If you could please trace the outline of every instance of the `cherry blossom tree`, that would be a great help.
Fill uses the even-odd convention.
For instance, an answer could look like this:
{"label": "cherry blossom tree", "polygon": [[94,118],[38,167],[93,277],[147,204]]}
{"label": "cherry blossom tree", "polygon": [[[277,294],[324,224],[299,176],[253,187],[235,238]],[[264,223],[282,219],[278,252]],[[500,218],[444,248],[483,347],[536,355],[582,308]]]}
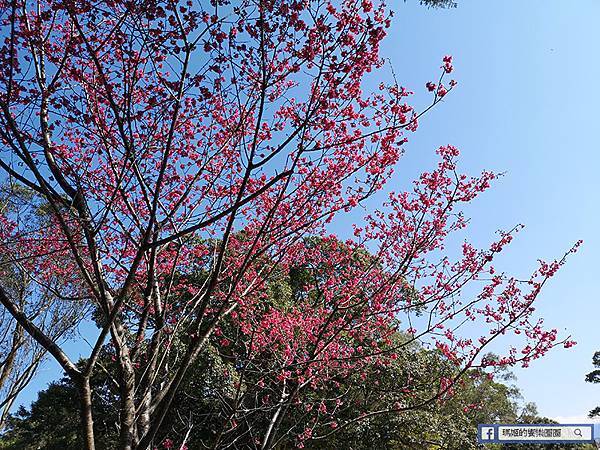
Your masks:
{"label": "cherry blossom tree", "polygon": [[[272,448],[292,433],[298,446],[375,415],[399,413],[448,396],[464,372],[477,366],[527,364],[558,344],[573,345],[534,317],[534,300],[565,259],[544,263],[526,280],[493,272],[492,259],[509,244],[519,227],[504,233],[486,250],[464,243],[461,257],[453,261],[443,250],[446,237],[468,225],[459,209],[489,187],[496,175],[486,172],[474,178],[461,174],[455,166],[459,151],[450,145],[438,149],[439,165],[421,175],[410,192],[390,192],[387,202],[355,226],[353,238],[343,241],[330,234],[330,223],[343,224],[346,216],[387,185],[409,134],[417,129],[419,118],[453,89],[451,56],[444,57],[438,82],[425,85],[433,100],[419,112],[408,103],[411,92],[394,81],[380,84],[374,92],[364,91],[364,80],[385,69],[379,48],[393,17],[385,4],[371,1],[255,0],[201,2],[145,0],[55,1],[1,0],[0,13],[3,40],[0,55],[0,169],[6,179],[32,190],[45,201],[51,218],[45,226],[33,229],[17,214],[0,214],[0,250],[5,261],[19,261],[39,287],[59,278],[58,298],[86,300],[100,329],[83,367],[74,363],[54,337],[35,324],[5,286],[0,286],[0,303],[22,329],[55,358],[78,388],[85,449],[95,448],[90,376],[102,368],[98,359],[108,344],[118,370],[114,380],[119,392],[119,449],[149,449],[161,444],[157,435],[191,366],[211,347],[237,361],[239,372],[227,416],[219,418],[215,448],[236,445],[226,437],[242,423],[256,448]],[[434,394],[421,397],[408,377],[395,401],[378,410],[360,410],[351,418],[344,398],[331,399],[325,394],[337,379],[386,368],[402,348],[416,340],[430,343],[459,369],[449,377],[439,377]],[[269,302],[269,289],[300,267],[307,275],[291,301]],[[303,430],[281,428],[290,406],[305,402],[312,425]],[[518,338],[498,360],[482,359],[483,349],[506,333]],[[345,410],[343,423],[335,419],[338,410]],[[410,338],[396,342],[399,330]],[[248,411],[248,398],[260,399]]]}

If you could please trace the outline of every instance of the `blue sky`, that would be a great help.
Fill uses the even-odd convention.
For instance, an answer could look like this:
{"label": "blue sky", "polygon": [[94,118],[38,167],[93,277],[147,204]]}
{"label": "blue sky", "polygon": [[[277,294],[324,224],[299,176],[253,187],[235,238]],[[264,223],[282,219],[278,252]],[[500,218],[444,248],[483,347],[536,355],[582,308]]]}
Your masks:
{"label": "blue sky", "polygon": [[[437,79],[442,55],[454,55],[458,85],[448,98],[423,119],[417,133],[412,135],[392,184],[402,186],[432,164],[434,151],[439,145],[452,144],[462,149],[461,167],[471,173],[489,169],[507,174],[467,210],[473,219],[469,239],[484,246],[498,228],[507,229],[520,222],[527,226],[500,261],[502,269],[525,276],[535,267],[537,258],[550,259],[561,256],[577,239],[584,239],[583,247],[546,288],[537,307],[547,324],[572,334],[579,344],[571,350],[558,349],[526,370],[517,369],[518,383],[526,400],[536,402],[541,414],[568,422],[578,422],[594,407],[600,404],[600,387],[584,383],[584,375],[591,370],[591,357],[600,347],[597,258],[600,253],[600,215],[597,197],[600,192],[598,143],[600,92],[600,27],[596,24],[600,14],[600,0],[534,0],[459,0],[459,8],[450,10],[428,10],[411,0],[394,5],[397,12],[391,32],[383,46],[383,55],[389,58],[399,81],[407,87],[422,93],[413,98],[416,105],[425,105],[429,98],[424,93],[424,82]],[[28,404],[37,392],[60,373],[54,363],[48,363],[34,384],[21,399]],[[88,354],[88,350],[69,345],[71,355]]]}
{"label": "blue sky", "polygon": [[[600,403],[600,386],[584,383],[584,375],[592,369],[591,357],[600,347],[597,258],[600,253],[600,217],[598,197],[600,190],[598,139],[600,61],[599,57],[600,35],[600,2],[596,0],[509,0],[501,1],[459,0],[458,8],[449,10],[427,10],[414,2],[398,3],[394,25],[383,47],[384,56],[389,57],[398,79],[406,86],[422,92],[425,81],[434,80],[443,54],[453,54],[459,84],[447,99],[422,120],[419,130],[412,136],[393,182],[402,185],[432,163],[433,149],[449,143],[462,149],[461,167],[474,174],[484,168],[507,174],[467,210],[472,220],[469,239],[484,245],[498,228],[507,229],[520,222],[527,226],[502,257],[501,268],[517,275],[527,275],[535,266],[537,258],[550,259],[558,257],[578,239],[584,239],[584,245],[552,281],[541,295],[538,310],[548,325],[570,333],[579,344],[571,350],[557,349],[525,370],[517,369],[518,383],[526,400],[536,402],[542,415],[577,422]],[[415,103],[426,104],[425,96],[416,96]]]}

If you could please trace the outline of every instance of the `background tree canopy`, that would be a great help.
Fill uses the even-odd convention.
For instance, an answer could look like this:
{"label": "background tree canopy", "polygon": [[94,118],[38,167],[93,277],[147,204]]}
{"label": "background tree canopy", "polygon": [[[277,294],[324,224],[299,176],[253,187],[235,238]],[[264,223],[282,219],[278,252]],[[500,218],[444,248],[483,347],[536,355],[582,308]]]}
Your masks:
{"label": "background tree canopy", "polygon": [[[478,423],[555,423],[538,415],[535,405],[523,402],[519,391],[512,383],[513,375],[506,371],[498,372],[493,380],[479,371],[472,371],[460,384],[455,394],[448,398],[404,414],[382,415],[349,425],[339,432],[323,439],[307,443],[305,447],[315,449],[349,448],[355,450],[387,449],[408,450],[442,449],[449,450],[475,450]],[[78,395],[77,387],[66,376],[39,393],[36,401],[28,408],[21,407],[17,412],[9,417],[6,431],[0,440],[0,448],[7,450],[80,450],[82,443],[78,409],[71,399]],[[167,419],[160,432],[164,448],[184,436],[188,436],[187,445],[189,449],[211,448],[217,438],[212,420],[227,415],[227,399],[216,393],[236,390],[232,379],[222,376],[222,367],[235,373],[235,364],[213,351],[213,356],[198,363],[211,367],[209,376],[200,384],[193,370],[176,402],[177,414]],[[333,398],[350,388],[353,401],[368,402],[373,409],[385,404],[385,391],[397,389],[397,383],[409,370],[425,384],[430,382],[432,369],[438,370],[445,365],[442,354],[414,348],[398,360],[398,365],[385,374],[372,374],[359,383],[352,379],[341,381],[338,390],[329,393]],[[118,389],[110,375],[116,368],[107,353],[101,362],[108,372],[101,372],[93,380],[94,390],[97,394],[94,398],[95,427],[103,438],[98,448],[105,450],[114,449],[118,439]],[[505,445],[501,449],[514,450],[558,450],[566,447],[555,445]],[[286,420],[285,426],[296,426],[305,420],[303,408],[294,407]],[[245,448],[250,437],[241,426],[229,439],[235,440],[237,448]],[[277,445],[282,449],[295,447],[294,442],[284,440]],[[592,449],[594,446],[572,445],[571,449]],[[198,367],[198,372],[205,373],[205,368]]]}
{"label": "background tree canopy", "polygon": [[[456,450],[475,450],[478,423],[553,423],[548,418],[539,417],[534,404],[524,403],[511,372],[501,367],[492,372],[479,369],[470,369],[451,391],[438,398],[439,380],[451,378],[461,369],[438,349],[428,350],[404,334],[398,333],[382,348],[398,349],[391,364],[337,378],[324,389],[312,392],[300,402],[291,403],[279,427],[284,430],[306,429],[311,426],[313,413],[326,416],[335,410],[335,422],[326,419],[324,427],[314,428],[315,438],[302,444],[306,448],[318,449],[347,448],[355,450],[386,449],[411,450],[437,449]],[[230,319],[186,376],[182,388],[174,400],[174,414],[167,416],[158,433],[161,448],[167,448],[175,442],[184,442],[188,449],[213,448],[249,448],[256,444],[252,431],[268,421],[273,407],[265,397],[265,391],[277,392],[276,382],[263,378],[282,356],[277,347],[245,362],[234,355],[242,353],[233,348],[220,345],[221,341],[239,333],[239,323]],[[22,407],[8,418],[6,429],[0,441],[0,448],[8,450],[79,450],[84,442],[79,426],[79,411],[73,399],[79,395],[77,387],[69,377],[64,377],[41,392],[29,408]],[[102,437],[97,448],[108,450],[119,444],[119,388],[116,378],[118,369],[112,349],[107,345],[101,354],[98,371],[91,380],[94,395],[92,399],[95,431]],[[269,286],[267,303],[279,309],[291,309],[298,301],[319,301],[319,295],[305,295],[305,287],[315,276],[324,282],[331,267],[302,265],[290,269],[288,274],[283,273]],[[399,413],[376,414],[356,422],[354,410],[385,411],[389,403],[410,405],[411,396],[402,395],[404,391],[434,400]],[[217,433],[220,422],[229,420],[231,410],[249,411],[244,420],[222,433]],[[278,449],[295,448],[298,444],[291,433],[284,432],[275,444]],[[179,275],[202,284],[208,275],[202,271]],[[331,244],[318,238],[311,238],[311,245],[327,253]],[[366,264],[371,259],[367,252],[354,255],[354,264]],[[528,445],[517,449],[552,449],[560,447]],[[251,393],[240,398],[238,394],[242,383]],[[490,361],[498,358],[494,355],[486,355]],[[85,360],[77,365],[85,367]],[[185,345],[175,341],[174,346]]]}

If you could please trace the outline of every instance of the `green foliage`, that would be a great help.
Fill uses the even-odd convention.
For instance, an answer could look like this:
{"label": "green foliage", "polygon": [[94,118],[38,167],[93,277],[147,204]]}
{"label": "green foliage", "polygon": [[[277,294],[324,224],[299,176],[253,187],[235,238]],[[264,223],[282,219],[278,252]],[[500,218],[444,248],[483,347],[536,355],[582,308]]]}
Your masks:
{"label": "green foliage", "polygon": [[[471,370],[457,387],[454,395],[402,413],[378,414],[364,420],[346,426],[324,439],[306,442],[306,448],[318,449],[347,448],[358,450],[378,448],[410,450],[417,449],[475,450],[477,424],[498,422],[531,423],[551,423],[548,419],[538,417],[534,406],[527,404],[521,408],[521,399],[518,389],[507,383],[512,380],[509,373],[500,373],[494,381],[478,370]],[[222,404],[234,395],[234,387],[239,380],[236,376],[235,362],[211,348],[187,375],[183,388],[175,399],[174,414],[168,417],[159,434],[159,442],[168,437],[175,438],[182,436],[192,426],[188,445],[191,450],[214,442],[215,421],[223,420],[225,412]],[[21,450],[45,449],[52,450],[73,450],[81,448],[78,423],[77,390],[66,377],[38,393],[38,398],[29,409],[22,408],[10,418],[7,431],[0,441],[0,449]],[[400,354],[393,367],[368,374],[366,380],[356,376],[341,381],[339,392],[349,390],[349,404],[364,403],[374,411],[385,407],[389,395],[405,383],[408,376],[418,379],[424,393],[435,388],[431,381],[441,373],[448,374],[453,368],[438,352],[425,350],[413,344]],[[100,450],[115,448],[118,432],[116,425],[118,412],[116,408],[118,391],[111,380],[110,372],[115,370],[109,352],[104,352],[101,363],[106,372],[100,372],[92,379],[95,395],[93,402],[96,430],[102,438],[99,443]],[[302,424],[302,409],[300,404],[286,415],[284,427]],[[551,446],[519,446],[513,450],[559,449]],[[293,442],[282,443],[279,448],[292,448]],[[249,444],[242,437],[239,449]],[[349,410],[346,417],[353,417]],[[342,413],[340,423],[345,419]]]}
{"label": "green foliage", "polygon": [[67,383],[58,382],[50,384],[46,390],[40,392],[37,400],[32,405],[29,411],[22,407],[9,419],[8,426],[10,432],[8,438],[13,446],[4,446],[4,447],[24,450],[41,448],[49,450],[65,450],[81,448],[82,444],[77,431],[79,423],[78,412],[73,401],[77,394],[77,390]]}
{"label": "green foliage", "polygon": [[[585,382],[596,383],[600,383],[600,351],[598,351],[593,354],[592,362],[595,369],[586,375]],[[589,417],[600,417],[600,405],[589,412]]]}
{"label": "green foliage", "polygon": [[[513,377],[509,372],[498,372],[492,380],[482,371],[475,369],[466,372],[451,394],[439,399],[419,403],[419,399],[435,398],[440,378],[455,378],[459,369],[438,351],[428,350],[409,340],[409,336],[397,333],[389,345],[398,356],[388,367],[371,367],[370,372],[353,374],[332,384],[325,392],[311,393],[300,403],[289,406],[280,426],[282,430],[302,430],[308,425],[305,404],[317,404],[321,399],[344,397],[344,402],[337,416],[339,429],[321,430],[319,439],[305,441],[306,448],[319,449],[346,448],[356,450],[384,449],[421,450],[476,450],[477,423],[544,423],[549,420],[539,417],[533,404],[523,405],[519,390],[512,385]],[[240,368],[247,362],[235,357],[235,350],[210,344],[188,372],[173,402],[172,414],[168,415],[157,436],[157,444],[168,438],[180,443],[182,436],[188,434],[188,449],[211,447],[220,437],[213,432],[227,420],[238,388],[252,392],[257,382],[263,375],[260,361],[240,375]],[[10,418],[5,433],[0,439],[0,450],[20,450],[49,449],[73,450],[82,448],[79,428],[78,391],[69,379],[64,378],[39,393],[37,399],[29,409],[22,408]],[[117,369],[111,350],[107,347],[101,356],[99,366],[92,379],[94,425],[100,450],[116,448],[119,391],[114,379]],[[326,272],[324,267],[299,266],[286,273],[278,273],[269,287],[265,307],[290,308],[306,294],[304,287]],[[261,415],[261,400],[256,389],[256,396],[249,394],[238,408],[252,410],[252,426],[263,430],[271,413],[267,410]],[[251,433],[245,433],[244,425],[240,424],[235,436],[235,448],[251,448],[255,446]],[[187,335],[182,333],[172,339],[170,357],[176,358],[185,347]],[[204,283],[206,272],[193,272],[182,275],[192,282]],[[285,449],[295,447],[295,442],[284,434],[277,448]],[[369,255],[358,253],[352,255],[355,264],[370,264]],[[222,323],[223,333],[233,336],[236,325],[232,320]],[[379,412],[359,421],[354,421],[356,410]],[[398,399],[404,399],[395,412],[384,412],[391,404],[398,403]],[[557,447],[521,446],[518,450],[548,449]],[[323,253],[329,250],[316,237],[314,243]],[[411,386],[409,395],[398,395],[405,386]]]}
{"label": "green foliage", "polygon": [[[39,392],[37,398],[28,409],[21,407],[16,413],[9,417],[5,433],[0,440],[0,449],[23,450],[79,450],[84,447],[80,432],[80,413],[78,407],[78,389],[67,376],[60,380],[49,384],[47,388]],[[98,371],[92,378],[91,383],[94,387],[93,408],[95,419],[94,427],[102,438],[97,444],[98,450],[108,450],[116,447],[118,432],[116,426],[118,398],[115,394],[112,378],[105,371]],[[101,358],[103,367],[112,367],[112,362],[108,354],[104,353]],[[84,361],[80,361],[78,366],[82,367]]]}

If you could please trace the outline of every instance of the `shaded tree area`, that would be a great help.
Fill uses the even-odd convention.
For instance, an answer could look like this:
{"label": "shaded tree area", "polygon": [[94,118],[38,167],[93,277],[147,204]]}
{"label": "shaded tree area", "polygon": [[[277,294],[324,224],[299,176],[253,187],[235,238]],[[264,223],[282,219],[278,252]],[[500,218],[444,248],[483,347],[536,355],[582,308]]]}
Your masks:
{"label": "shaded tree area", "polygon": [[[453,388],[440,394],[440,380],[451,380],[461,369],[439,349],[427,349],[404,333],[396,333],[390,340],[377,342],[381,352],[394,352],[389,364],[335,378],[323,389],[313,391],[301,401],[288,404],[280,422],[276,423],[278,439],[271,445],[281,449],[301,447],[316,449],[346,448],[360,450],[378,448],[412,450],[431,449],[464,450],[476,449],[477,423],[552,423],[547,419],[539,417],[535,405],[523,402],[511,372],[500,366],[492,371],[479,368],[468,369]],[[268,426],[274,407],[268,396],[277,394],[277,380],[269,379],[282,355],[277,348],[266,349],[258,357],[247,360],[236,355],[244,354],[235,345],[243,347],[249,342],[233,343],[233,336],[240,333],[238,322],[230,320],[223,324],[205,352],[189,371],[173,402],[173,414],[166,417],[158,433],[161,448],[251,448],[257,444],[253,431]],[[82,447],[84,438],[79,427],[79,409],[73,400],[79,396],[78,387],[66,376],[42,390],[29,409],[22,407],[8,418],[7,430],[0,440],[0,448],[7,450],[76,450]],[[94,431],[99,437],[97,448],[103,450],[116,448],[119,436],[119,386],[117,381],[118,367],[113,349],[105,345],[98,362],[100,368],[91,379]],[[305,265],[293,267],[269,286],[267,304],[282,310],[290,309],[304,297],[308,301],[318,301],[320,294],[304,292],[306,285],[315,277],[326,283],[327,266],[317,267]],[[207,275],[203,271],[178,275],[190,282],[203,283]],[[318,238],[310,238],[311,246],[327,253],[332,243]],[[353,261],[357,266],[372,260],[367,252],[354,254]],[[221,433],[220,423],[230,421],[235,410],[239,418]],[[356,409],[372,412],[356,421]],[[430,402],[411,404],[415,398],[435,398]],[[554,446],[528,446],[527,449],[558,449]],[[182,348],[186,343],[174,340],[171,345]],[[490,354],[485,357],[490,362],[498,359]],[[77,367],[84,367],[87,361],[80,361]],[[300,441],[293,437],[305,432]],[[239,396],[244,389],[249,395]],[[390,404],[400,412],[391,411]]]}
{"label": "shaded tree area", "polygon": [[[512,383],[512,374],[504,370],[492,379],[479,371],[471,371],[460,384],[460,389],[447,398],[404,414],[378,415],[359,422],[350,423],[337,433],[304,443],[305,448],[316,449],[347,448],[357,450],[367,450],[375,448],[416,450],[427,449],[466,450],[479,448],[476,443],[477,423],[556,423],[549,419],[540,417],[534,404],[523,402],[519,390]],[[176,413],[166,420],[160,432],[162,439],[161,448],[170,448],[171,443],[177,442],[191,449],[214,448],[218,438],[214,421],[227,415],[227,401],[221,392],[235,392],[235,378],[223,374],[229,371],[235,374],[235,365],[213,349],[211,357],[198,363],[210,367],[210,376],[200,383],[194,374],[205,371],[206,367],[194,368],[175,402]],[[7,431],[0,440],[0,448],[6,450],[79,450],[82,444],[81,430],[77,427],[80,412],[72,399],[78,395],[77,388],[67,376],[43,389],[29,408],[22,407],[8,419]],[[432,370],[441,370],[447,363],[438,352],[414,348],[411,352],[398,359],[398,363],[385,374],[372,374],[361,380],[348,379],[341,382],[338,389],[328,394],[334,397],[350,390],[353,401],[369,403],[373,409],[385,405],[384,392],[398,388],[398,380],[406,376],[408,369],[426,385],[430,382]],[[110,373],[116,369],[109,356],[105,353],[101,364],[108,370],[93,377],[95,430],[101,438],[97,448],[110,450],[118,443],[118,389]],[[283,426],[293,427],[303,423],[305,412],[298,404],[292,408]],[[558,450],[566,447],[555,445],[505,445],[501,449],[518,450]],[[250,436],[245,433],[241,424],[239,429],[230,431],[235,436],[233,448],[248,448]],[[283,440],[275,447],[284,449],[297,447],[294,442]],[[572,449],[593,448],[584,446],[568,446]],[[487,446],[493,450],[498,446]]]}

